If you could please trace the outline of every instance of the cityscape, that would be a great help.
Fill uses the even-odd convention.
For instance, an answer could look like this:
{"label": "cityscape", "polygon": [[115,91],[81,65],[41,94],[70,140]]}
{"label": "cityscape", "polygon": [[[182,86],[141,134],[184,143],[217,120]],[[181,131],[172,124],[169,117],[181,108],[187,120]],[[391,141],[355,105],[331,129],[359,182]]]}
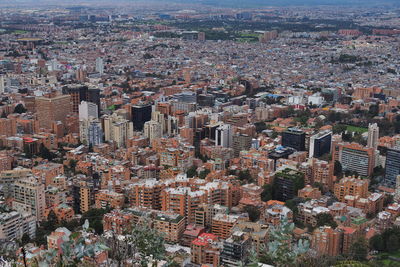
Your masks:
{"label": "cityscape", "polygon": [[113,1],[97,0],[0,0],[0,267],[140,267],[309,267],[332,266],[351,267],[400,267],[400,2],[393,0],[281,0],[194,0],[117,0]]}

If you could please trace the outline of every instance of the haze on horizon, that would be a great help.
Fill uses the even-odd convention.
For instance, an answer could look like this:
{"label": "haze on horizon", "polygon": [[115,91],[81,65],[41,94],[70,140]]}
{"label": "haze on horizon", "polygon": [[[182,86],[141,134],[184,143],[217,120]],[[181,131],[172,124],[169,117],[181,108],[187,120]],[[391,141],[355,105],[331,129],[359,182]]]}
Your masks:
{"label": "haze on horizon", "polygon": [[[141,0],[111,0],[112,3],[121,3],[119,4],[141,2],[150,3],[172,3],[195,4],[224,7],[231,7],[250,8],[266,6],[316,6],[320,5],[359,6],[359,7],[366,6],[382,6],[389,5],[400,6],[400,1],[396,0],[153,0],[149,1]],[[9,0],[0,0],[0,4],[10,6],[31,5],[56,5],[58,4],[63,6],[68,5],[91,4],[106,4],[111,5],[110,0],[63,0],[61,4],[59,0],[14,0],[11,4]]]}

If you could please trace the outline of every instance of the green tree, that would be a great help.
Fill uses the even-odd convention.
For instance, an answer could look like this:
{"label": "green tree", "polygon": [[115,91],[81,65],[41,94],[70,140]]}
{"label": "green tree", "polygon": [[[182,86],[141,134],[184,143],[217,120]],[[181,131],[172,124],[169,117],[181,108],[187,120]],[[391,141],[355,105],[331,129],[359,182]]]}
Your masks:
{"label": "green tree", "polygon": [[244,209],[247,213],[251,222],[255,222],[259,220],[261,212],[260,211],[257,207],[251,205],[247,205]]}
{"label": "green tree", "polygon": [[327,213],[318,213],[316,217],[317,223],[317,227],[324,226],[329,226],[333,228],[335,228],[337,227],[337,223],[335,222],[333,217],[331,214]]}
{"label": "green tree", "polygon": [[22,246],[27,244],[31,242],[31,240],[30,236],[26,233],[24,233],[20,241],[20,242]]}
{"label": "green tree", "polygon": [[103,222],[102,222],[104,214],[108,213],[111,210],[109,209],[90,209],[90,210],[82,215],[81,219],[81,223],[86,221],[87,219],[90,227],[98,234],[102,234],[103,232]]}
{"label": "green tree", "polygon": [[210,172],[210,170],[209,169],[205,169],[201,171],[199,175],[200,180],[201,179],[205,179]]}
{"label": "green tree", "polygon": [[293,236],[294,224],[287,221],[287,219],[283,219],[279,226],[270,228],[269,234],[269,238],[268,249],[266,253],[267,258],[273,262],[275,266],[282,267],[288,267],[295,266],[301,258],[301,257],[305,255],[309,249],[309,241],[300,239],[297,244],[292,244]]}
{"label": "green tree", "polygon": [[188,169],[186,173],[188,178],[191,178],[196,176],[197,174],[197,167],[193,165],[194,166],[192,166]]}
{"label": "green tree", "polygon": [[342,168],[342,164],[339,162],[341,161],[335,160],[334,165],[334,175],[338,177],[342,176],[343,169]]}
{"label": "green tree", "polygon": [[383,239],[381,235],[379,234],[372,237],[369,242],[371,248],[378,251],[384,251],[385,247],[385,244]]}
{"label": "green tree", "polygon": [[267,184],[263,186],[263,190],[261,194],[261,200],[266,202],[267,201],[272,200],[273,198],[272,186],[269,184]]}
{"label": "green tree", "polygon": [[18,113],[21,114],[26,112],[28,110],[21,104],[17,104],[14,109],[14,113]]}
{"label": "green tree", "polygon": [[400,241],[398,236],[392,235],[387,239],[386,246],[388,251],[390,252],[394,252],[399,250],[400,248]]}
{"label": "green tree", "polygon": [[350,246],[350,254],[351,258],[358,261],[365,261],[368,254],[368,246],[366,241],[365,238],[360,238]]}
{"label": "green tree", "polygon": [[50,161],[53,159],[53,155],[49,150],[47,147],[42,144],[41,143],[39,151],[40,157],[41,157]]}
{"label": "green tree", "polygon": [[254,123],[254,124],[256,128],[256,132],[258,133],[261,133],[262,131],[267,129],[267,124],[266,126],[265,122],[258,122]]}
{"label": "green tree", "polygon": [[140,259],[142,266],[148,266],[147,264],[153,261],[158,261],[164,259],[165,253],[164,239],[161,233],[154,229],[149,227],[150,224],[151,223],[145,220],[144,222],[139,224],[135,225],[131,233],[128,237],[128,240],[133,244],[136,251],[140,256]]}

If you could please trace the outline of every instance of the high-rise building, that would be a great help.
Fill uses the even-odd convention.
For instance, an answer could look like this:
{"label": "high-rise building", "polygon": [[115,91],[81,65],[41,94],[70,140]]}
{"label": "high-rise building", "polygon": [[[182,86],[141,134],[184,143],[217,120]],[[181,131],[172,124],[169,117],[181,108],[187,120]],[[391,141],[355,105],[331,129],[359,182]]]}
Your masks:
{"label": "high-rise building", "polygon": [[310,140],[309,156],[310,158],[315,157],[320,157],[325,154],[330,152],[331,149],[332,133],[331,131],[324,131],[326,132],[321,132],[311,137]]}
{"label": "high-rise building", "polygon": [[286,147],[290,147],[297,150],[298,151],[305,151],[305,134],[302,130],[295,128],[289,128],[287,131],[283,132],[282,137],[282,145]]}
{"label": "high-rise building", "polygon": [[116,143],[117,147],[125,147],[129,138],[133,137],[133,126],[132,122],[130,122],[122,117],[117,115],[118,114],[114,113],[110,116],[105,116],[104,119],[104,128],[105,140],[108,141],[113,141]]}
{"label": "high-rise building", "polygon": [[36,235],[36,220],[34,216],[30,214],[26,213],[20,213],[16,211],[12,211],[6,210],[2,207],[0,207],[1,212],[0,215],[0,241],[9,241],[14,240],[12,241],[20,240],[24,234],[27,234],[30,238],[34,238]]}
{"label": "high-rise building", "polygon": [[400,147],[396,147],[395,149],[388,149],[386,157],[385,172],[385,181],[387,185],[394,188],[396,185],[396,179],[400,174]]}
{"label": "high-rise building", "polygon": [[215,143],[216,146],[220,146],[228,148],[232,146],[233,130],[231,125],[227,124],[223,124],[217,128],[215,134],[216,134]]}
{"label": "high-rise building", "polygon": [[79,106],[83,100],[84,101],[91,102],[96,104],[98,108],[98,113],[100,116],[100,89],[90,89],[86,86],[75,86],[73,87],[64,87],[62,90],[63,94],[72,96],[71,97],[72,107],[72,111],[75,113],[79,113]]}
{"label": "high-rise building", "polygon": [[99,209],[104,208],[102,209],[109,208],[121,209],[124,203],[124,196],[123,194],[108,190],[100,190],[95,196],[95,207]]}
{"label": "high-rise building", "polygon": [[400,175],[398,175],[396,179],[396,184],[395,195],[395,199],[396,201],[400,201]]}
{"label": "high-rise building", "polygon": [[368,136],[367,147],[369,148],[373,148],[376,150],[378,146],[379,132],[379,128],[377,124],[378,123],[372,123],[374,124],[369,124],[368,131]]}
{"label": "high-rise building", "polygon": [[343,236],[343,232],[339,229],[333,229],[327,225],[322,227],[318,228],[313,232],[311,242],[311,248],[317,252],[319,256],[320,255],[337,256],[341,254],[341,248]]}
{"label": "high-rise building", "polygon": [[97,72],[101,75],[105,74],[104,73],[104,62],[102,58],[101,57],[97,57],[99,58],[96,58],[96,62],[95,66],[96,72]]}
{"label": "high-rise building", "polygon": [[45,199],[45,185],[41,183],[34,177],[30,177],[21,179],[14,184],[14,190],[12,207],[16,210],[21,213],[27,213],[31,214],[36,217],[36,221],[41,221],[45,220],[44,215],[45,210],[46,206]]}
{"label": "high-rise building", "polygon": [[144,126],[144,123],[151,120],[152,108],[153,107],[149,104],[144,104],[140,105],[133,105],[131,108],[131,116],[134,130],[138,131],[142,131]]}
{"label": "high-rise building", "polygon": [[90,119],[84,119],[79,121],[79,123],[80,141],[84,144],[94,146],[101,144],[103,142],[103,138],[104,136],[101,124],[98,119],[96,119],[92,117],[88,118]]}
{"label": "high-rise building", "polygon": [[14,169],[0,172],[0,196],[2,196],[6,198],[13,196],[13,186],[18,179],[26,178],[32,175],[32,170],[30,169],[20,168],[16,168]]}
{"label": "high-rise building", "polygon": [[222,266],[231,267],[235,267],[240,265],[238,264],[247,263],[248,261],[249,255],[251,247],[251,239],[249,235],[244,232],[240,231],[235,231],[232,235],[223,242],[223,247],[220,258],[220,262]]}
{"label": "high-rise building", "polygon": [[195,212],[200,205],[206,202],[206,193],[203,191],[191,191],[191,189],[187,187],[181,187],[177,188],[167,188],[161,193],[162,203],[162,211],[172,211],[182,216],[186,217],[187,223],[189,224],[195,222]]}
{"label": "high-rise building", "polygon": [[286,201],[292,199],[297,196],[298,191],[304,187],[304,174],[298,171],[288,168],[275,174],[274,182],[276,185],[275,199],[282,201]]}
{"label": "high-rise building", "polygon": [[321,184],[325,190],[331,190],[333,189],[334,179],[334,163],[316,159],[315,158],[311,160],[311,174],[312,182],[315,183],[315,182]]}
{"label": "high-rise building", "polygon": [[78,109],[79,111],[79,120],[88,120],[90,116],[91,117],[94,118],[98,118],[98,108],[97,104],[90,102],[82,101],[79,105]]}
{"label": "high-rise building", "polygon": [[60,121],[64,124],[66,122],[67,114],[71,112],[71,97],[68,95],[63,95],[50,98],[42,97],[38,97],[35,102],[37,118],[39,122],[39,126],[44,128],[51,129],[53,121]]}
{"label": "high-rise building", "polygon": [[251,147],[252,141],[252,137],[248,135],[244,134],[236,134],[234,135],[233,136],[233,143],[234,155],[235,157],[239,157],[241,151],[248,151]]}
{"label": "high-rise building", "polygon": [[2,75],[0,75],[0,94],[6,93],[5,92],[5,83],[4,76]]}
{"label": "high-rise building", "polygon": [[367,176],[371,175],[375,166],[375,148],[367,148],[355,143],[347,144],[341,145],[339,155],[339,160],[342,164],[343,170],[346,170],[355,172],[359,175],[363,176]]}
{"label": "high-rise building", "polygon": [[196,238],[196,239],[192,241],[191,246],[191,262],[197,265],[207,264],[211,264],[213,266],[219,266],[219,259],[220,249],[218,246],[218,238],[216,235],[209,233],[203,233]]}
{"label": "high-rise building", "polygon": [[223,214],[217,213],[212,219],[212,233],[218,236],[223,239],[227,239],[230,235],[232,229],[239,219],[239,215],[233,215]]}
{"label": "high-rise building", "polygon": [[344,202],[345,197],[349,195],[350,196],[358,197],[362,198],[366,198],[368,194],[368,189],[369,183],[367,179],[359,179],[352,177],[347,177],[340,180],[338,184],[337,182],[334,187],[334,193],[336,197],[340,202]]}
{"label": "high-rise building", "polygon": [[15,119],[1,118],[0,119],[0,135],[4,135],[8,137],[14,136],[17,132],[17,124]]}
{"label": "high-rise building", "polygon": [[156,121],[151,120],[144,123],[144,136],[147,138],[149,138],[150,142],[155,139],[163,137],[162,136],[162,127],[160,123]]}
{"label": "high-rise building", "polygon": [[163,188],[163,185],[154,179],[143,179],[136,183],[129,185],[128,195],[129,203],[133,206],[151,208],[149,209],[161,210],[161,192]]}

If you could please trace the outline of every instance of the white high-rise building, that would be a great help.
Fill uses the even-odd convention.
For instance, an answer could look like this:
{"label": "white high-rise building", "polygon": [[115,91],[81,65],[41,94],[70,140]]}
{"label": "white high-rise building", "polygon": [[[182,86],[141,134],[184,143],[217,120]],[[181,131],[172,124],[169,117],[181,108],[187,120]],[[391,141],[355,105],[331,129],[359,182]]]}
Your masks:
{"label": "white high-rise building", "polygon": [[374,124],[369,124],[368,131],[368,140],[367,145],[369,148],[373,148],[376,150],[378,146],[379,132],[379,128],[377,124],[378,123],[372,123]]}
{"label": "white high-rise building", "polygon": [[395,195],[395,199],[396,201],[400,201],[400,176],[399,174],[396,178],[396,184]]}
{"label": "white high-rise building", "polygon": [[16,211],[5,211],[0,214],[0,240],[17,240],[21,239],[24,234],[28,234],[30,238],[34,238],[36,234],[36,217],[28,213],[20,213]]}
{"label": "white high-rise building", "polygon": [[115,113],[114,113],[110,116],[105,116],[104,119],[104,130],[105,140],[108,141],[113,141],[116,143],[117,147],[126,147],[127,141],[127,140],[133,136],[133,123],[127,120]]}
{"label": "white high-rise building", "polygon": [[15,182],[14,187],[14,192],[13,196],[14,200],[12,204],[12,208],[19,212],[23,214],[28,213],[36,217],[36,221],[41,221],[45,220],[45,210],[46,206],[45,199],[45,184],[39,183],[37,178],[33,177],[28,177]]}
{"label": "white high-rise building", "polygon": [[104,73],[104,63],[102,58],[101,57],[97,57],[99,58],[96,58],[96,72],[100,73],[100,75],[103,75]]}
{"label": "white high-rise building", "polygon": [[98,119],[98,107],[95,103],[83,101],[79,104],[79,120],[88,120],[90,117]]}
{"label": "white high-rise building", "polygon": [[152,121],[145,122],[144,127],[144,135],[145,137],[150,139],[150,142],[155,139],[163,137],[162,136],[162,127],[160,123],[156,121],[150,120]]}
{"label": "white high-rise building", "polygon": [[0,94],[6,93],[5,92],[5,83],[4,76],[0,75]]}
{"label": "white high-rise building", "polygon": [[102,143],[104,134],[102,129],[101,124],[96,118],[91,117],[88,119],[80,120],[79,123],[80,137],[80,141],[85,144],[94,146]]}
{"label": "white high-rise building", "polygon": [[216,136],[215,145],[218,146],[226,147],[227,148],[232,147],[233,130],[230,124],[223,124],[216,129]]}

